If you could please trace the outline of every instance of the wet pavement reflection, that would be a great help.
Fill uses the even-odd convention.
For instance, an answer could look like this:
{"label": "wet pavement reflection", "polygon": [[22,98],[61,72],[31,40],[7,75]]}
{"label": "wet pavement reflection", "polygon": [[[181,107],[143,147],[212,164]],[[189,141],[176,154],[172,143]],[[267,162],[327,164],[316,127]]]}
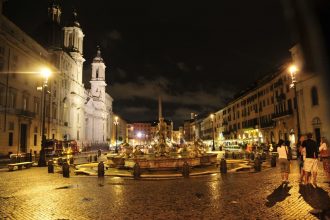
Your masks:
{"label": "wet pavement reflection", "polygon": [[155,180],[145,179],[136,180],[129,178],[107,177],[72,176],[64,179],[60,174],[48,174],[45,168],[33,168],[25,170],[13,172],[0,171],[0,219],[143,219],[250,219],[278,219],[282,218],[293,219],[316,219],[320,216],[327,216],[326,206],[330,206],[329,187],[327,183],[323,183],[324,177],[320,173],[320,183],[318,187],[312,189],[300,187],[298,181],[298,172],[293,173],[290,177],[290,184],[284,188],[280,184],[279,172],[278,168],[271,169],[257,173],[238,173],[218,174],[185,178]]}

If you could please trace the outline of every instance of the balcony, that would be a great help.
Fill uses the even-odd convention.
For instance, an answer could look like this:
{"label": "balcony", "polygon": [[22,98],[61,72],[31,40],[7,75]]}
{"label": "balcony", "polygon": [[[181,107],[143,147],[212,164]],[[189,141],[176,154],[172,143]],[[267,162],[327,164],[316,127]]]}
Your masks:
{"label": "balcony", "polygon": [[21,117],[30,118],[35,118],[36,114],[37,113],[29,111],[23,110],[16,110],[16,114]]}
{"label": "balcony", "polygon": [[276,98],[276,101],[279,102],[285,101],[286,99],[286,95],[283,93],[279,94]]}
{"label": "balcony", "polygon": [[272,114],[272,119],[275,120],[283,118],[292,116],[293,114],[293,110],[291,109],[288,110]]}
{"label": "balcony", "polygon": [[223,131],[222,133],[224,136],[232,134],[231,133],[231,131]]}
{"label": "balcony", "polygon": [[261,128],[271,128],[275,127],[275,122],[274,121],[271,121],[267,122],[261,122],[260,125]]}

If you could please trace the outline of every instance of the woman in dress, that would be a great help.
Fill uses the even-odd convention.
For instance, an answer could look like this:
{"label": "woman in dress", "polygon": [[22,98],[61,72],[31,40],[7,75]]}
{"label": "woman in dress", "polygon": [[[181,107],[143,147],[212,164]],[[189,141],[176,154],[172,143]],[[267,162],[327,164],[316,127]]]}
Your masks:
{"label": "woman in dress", "polygon": [[290,172],[290,163],[287,156],[288,149],[286,145],[285,147],[285,143],[283,140],[279,140],[279,141],[278,145],[277,150],[279,157],[279,164],[281,173],[282,181],[283,184],[288,183],[288,176]]}

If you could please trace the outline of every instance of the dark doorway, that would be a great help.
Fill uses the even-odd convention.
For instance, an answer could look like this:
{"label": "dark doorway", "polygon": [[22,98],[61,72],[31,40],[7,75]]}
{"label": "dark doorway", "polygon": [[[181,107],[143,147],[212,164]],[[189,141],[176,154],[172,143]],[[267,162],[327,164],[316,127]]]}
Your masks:
{"label": "dark doorway", "polygon": [[25,153],[27,152],[27,125],[25,124],[21,124],[20,131],[20,152]]}
{"label": "dark doorway", "polygon": [[320,128],[316,128],[314,129],[315,135],[315,139],[319,147],[320,144],[321,136]]}

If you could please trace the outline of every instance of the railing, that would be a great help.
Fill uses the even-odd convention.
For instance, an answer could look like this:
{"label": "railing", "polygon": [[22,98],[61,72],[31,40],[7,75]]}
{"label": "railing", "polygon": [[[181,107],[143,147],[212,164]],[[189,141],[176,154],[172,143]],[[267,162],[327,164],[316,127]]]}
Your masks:
{"label": "railing", "polygon": [[283,93],[282,93],[277,96],[276,97],[277,102],[281,102],[286,100],[286,95]]}
{"label": "railing", "polygon": [[272,119],[283,118],[281,117],[291,116],[293,113],[292,109],[290,109],[285,111],[279,112],[272,114]]}
{"label": "railing", "polygon": [[223,131],[222,134],[225,135],[230,135],[231,133],[231,131]]}
{"label": "railing", "polygon": [[29,118],[33,118],[36,117],[36,113],[34,112],[29,111],[21,109],[18,109],[7,107],[6,111],[5,108],[6,107],[0,106],[0,112],[6,112],[7,114],[11,114],[20,116]]}
{"label": "railing", "polygon": [[34,118],[36,115],[36,113],[34,112],[23,110],[16,110],[16,114],[19,116],[25,117],[28,118]]}
{"label": "railing", "polygon": [[271,122],[261,122],[260,125],[261,128],[274,127],[275,126],[275,122],[273,121],[269,121]]}

